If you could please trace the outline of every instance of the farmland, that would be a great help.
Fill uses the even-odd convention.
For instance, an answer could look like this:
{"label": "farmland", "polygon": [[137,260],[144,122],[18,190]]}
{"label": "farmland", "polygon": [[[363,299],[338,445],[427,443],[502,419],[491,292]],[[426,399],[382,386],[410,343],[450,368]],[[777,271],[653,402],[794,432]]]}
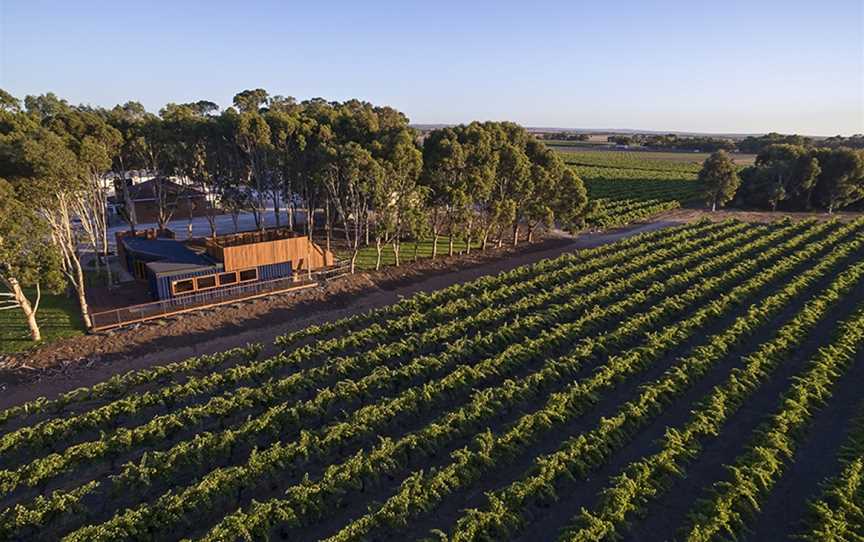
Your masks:
{"label": "farmland", "polygon": [[599,228],[613,227],[644,219],[661,212],[679,207],[685,203],[698,198],[699,186],[696,181],[699,164],[692,162],[680,162],[647,158],[646,153],[592,152],[567,152],[561,154],[567,164],[574,168],[586,186],[592,207],[587,218],[588,226]]}
{"label": "farmland", "polygon": [[[861,404],[852,374],[864,360],[864,219],[852,222],[697,223],[664,229],[403,300],[389,307],[295,331],[275,339],[276,354],[263,356],[260,344],[119,376],[96,386],[0,411],[0,540],[404,540],[413,539],[486,540],[715,539],[763,532],[762,540],[804,535],[815,541],[841,529],[861,535]],[[806,477],[787,477],[806,464]],[[795,492],[779,492],[794,481]]]}

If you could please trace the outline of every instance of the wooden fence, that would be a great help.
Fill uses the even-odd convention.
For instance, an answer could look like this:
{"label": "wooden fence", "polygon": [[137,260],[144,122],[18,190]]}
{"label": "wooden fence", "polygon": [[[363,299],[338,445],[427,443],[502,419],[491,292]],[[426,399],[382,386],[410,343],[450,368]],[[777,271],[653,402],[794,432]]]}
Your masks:
{"label": "wooden fence", "polygon": [[311,272],[303,272],[287,277],[266,281],[262,281],[187,295],[180,297],[104,311],[91,313],[92,326],[91,331],[102,331],[127,325],[241,301],[316,287],[323,283],[348,273],[349,269],[349,262],[337,262],[334,266]]}

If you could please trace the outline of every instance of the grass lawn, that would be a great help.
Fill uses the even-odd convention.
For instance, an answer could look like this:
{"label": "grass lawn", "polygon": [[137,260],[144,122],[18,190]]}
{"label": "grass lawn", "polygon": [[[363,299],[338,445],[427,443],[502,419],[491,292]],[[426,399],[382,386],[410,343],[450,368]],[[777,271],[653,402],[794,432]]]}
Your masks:
{"label": "grass lawn", "polygon": [[[38,344],[50,342],[59,338],[80,335],[84,334],[85,330],[78,306],[75,300],[62,295],[43,293],[39,309],[37,313],[37,318],[43,338],[41,343],[34,343],[30,340],[29,330],[22,312],[18,309],[12,309],[0,311],[0,354],[20,352],[31,348]],[[28,299],[35,300],[35,293],[31,291],[26,291]]]}
{"label": "grass lawn", "polygon": [[[408,263],[413,261],[416,244],[418,258],[430,258],[432,254],[433,243],[431,239],[415,242],[411,241],[402,243],[400,251],[400,263]],[[361,248],[358,254],[357,265],[358,269],[365,270],[375,269],[377,255],[375,245]],[[382,251],[382,267],[395,264],[395,256],[391,245],[386,245]],[[449,245],[448,237],[441,237],[438,242],[438,256],[444,256],[448,255]],[[467,244],[463,241],[456,240],[453,247],[456,253],[465,250]],[[341,253],[339,257],[349,259],[350,253]],[[479,242],[472,242],[472,248],[479,248]]]}

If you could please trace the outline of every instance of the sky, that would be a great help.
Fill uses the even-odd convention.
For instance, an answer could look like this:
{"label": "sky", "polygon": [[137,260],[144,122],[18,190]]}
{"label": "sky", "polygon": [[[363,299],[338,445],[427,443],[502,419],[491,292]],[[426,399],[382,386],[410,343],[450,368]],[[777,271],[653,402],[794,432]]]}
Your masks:
{"label": "sky", "polygon": [[397,108],[418,124],[457,123],[478,120],[511,120],[530,127],[748,133],[780,132],[825,135],[864,133],[864,0],[634,1],[490,1],[474,0],[328,1],[88,1],[0,0],[0,87],[18,97],[53,92],[71,102],[106,107],[135,99],[156,113],[165,103],[206,99],[228,107],[236,91],[261,87],[276,95],[337,100],[356,98]]}

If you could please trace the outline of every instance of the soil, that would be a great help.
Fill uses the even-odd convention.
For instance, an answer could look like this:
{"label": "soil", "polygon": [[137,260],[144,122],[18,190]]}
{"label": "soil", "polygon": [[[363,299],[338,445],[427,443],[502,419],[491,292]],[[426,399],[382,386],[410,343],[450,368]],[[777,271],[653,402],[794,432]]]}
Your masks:
{"label": "soil", "polygon": [[423,260],[406,265],[342,277],[316,289],[236,303],[143,323],[116,330],[60,340],[30,352],[0,357],[0,408],[6,408],[43,396],[49,397],[106,380],[114,375],[258,342],[265,345],[264,355],[271,353],[273,337],[313,324],[345,317],[388,305],[414,293],[432,291],[549,258],[580,248],[587,248],[617,241],[630,236],[678,224],[672,220],[654,220],[610,231],[583,234],[575,238],[559,233],[539,242],[457,256]]}

